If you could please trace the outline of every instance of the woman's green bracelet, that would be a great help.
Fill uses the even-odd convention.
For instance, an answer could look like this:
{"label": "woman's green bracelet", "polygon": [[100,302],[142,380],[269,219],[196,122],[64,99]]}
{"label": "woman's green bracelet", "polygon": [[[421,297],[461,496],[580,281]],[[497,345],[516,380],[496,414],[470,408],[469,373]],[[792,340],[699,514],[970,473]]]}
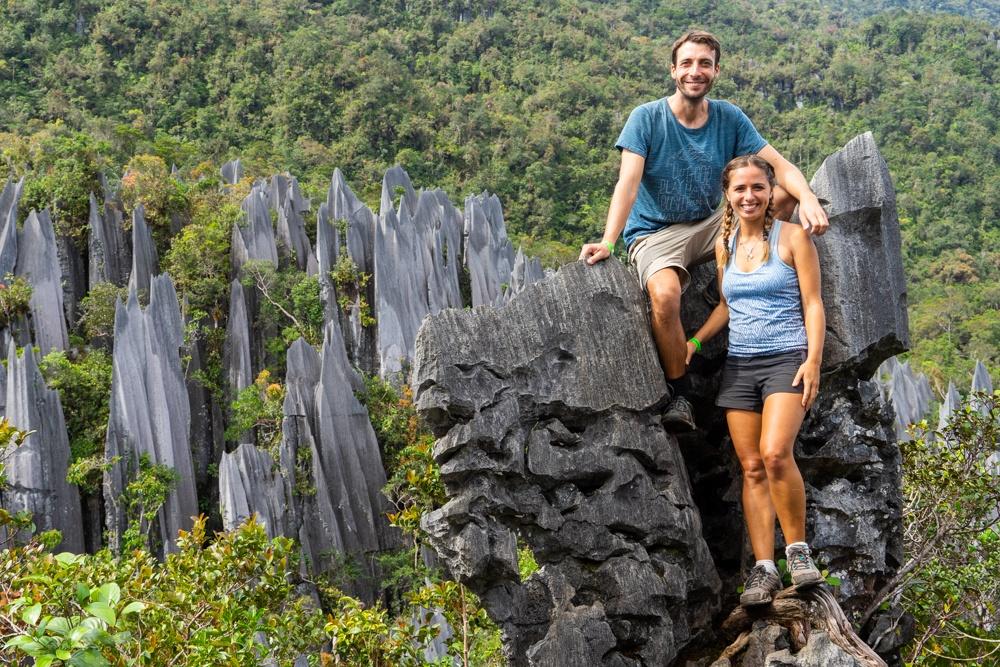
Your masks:
{"label": "woman's green bracelet", "polygon": [[702,348],[702,344],[701,343],[697,338],[693,337],[691,337],[688,342],[692,343],[695,346],[696,352],[701,352]]}
{"label": "woman's green bracelet", "polygon": [[611,242],[607,241],[602,241],[602,243],[608,250],[610,254],[614,254],[615,246],[615,244]]}

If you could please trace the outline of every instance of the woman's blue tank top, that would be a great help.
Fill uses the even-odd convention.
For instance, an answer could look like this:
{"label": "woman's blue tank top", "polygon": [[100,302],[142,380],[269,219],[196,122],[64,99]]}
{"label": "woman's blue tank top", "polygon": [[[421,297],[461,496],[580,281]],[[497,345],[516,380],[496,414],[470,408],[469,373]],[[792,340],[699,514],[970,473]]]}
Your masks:
{"label": "woman's blue tank top", "polygon": [[730,258],[724,270],[722,290],[728,304],[730,314],[729,333],[729,357],[755,357],[807,349],[807,341],[802,311],[801,295],[796,271],[780,258],[778,248],[782,222],[775,219],[769,237],[769,254],[766,262],[752,272],[739,271],[735,265],[735,250],[738,246],[739,230],[734,234],[730,242]]}

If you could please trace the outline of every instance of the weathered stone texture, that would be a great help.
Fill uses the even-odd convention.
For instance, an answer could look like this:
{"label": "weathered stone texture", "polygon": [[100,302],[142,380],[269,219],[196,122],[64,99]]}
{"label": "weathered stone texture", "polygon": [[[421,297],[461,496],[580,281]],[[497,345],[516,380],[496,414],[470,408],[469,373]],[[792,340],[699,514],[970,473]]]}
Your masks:
{"label": "weathered stone texture", "polygon": [[16,275],[25,277],[33,287],[30,302],[31,320],[35,343],[39,348],[42,356],[54,350],[65,350],[68,345],[68,334],[64,312],[63,289],[58,250],[52,222],[47,210],[38,213],[34,211],[30,213],[18,235],[17,250]]}
{"label": "weathered stone texture", "polygon": [[189,437],[190,409],[179,353],[183,340],[183,324],[173,283],[166,274],[152,278],[149,305],[145,310],[140,307],[135,289],[131,289],[127,303],[117,303],[110,411],[106,447],[106,459],[121,458],[105,475],[104,486],[108,528],[112,547],[119,548],[122,534],[126,527],[125,509],[121,504],[122,493],[138,472],[140,456],[147,455],[151,463],[165,465],[176,470],[178,481],[158,515],[155,537],[164,552],[174,550],[178,529],[189,529],[198,509]]}
{"label": "weathered stone texture", "polygon": [[856,137],[825,160],[812,179],[811,186],[818,197],[829,201],[830,227],[827,233],[815,240],[822,260],[822,289],[827,321],[827,335],[823,361],[827,368],[841,368],[849,374],[869,378],[883,359],[903,351],[909,346],[905,277],[903,273],[899,225],[890,173],[869,131]]}
{"label": "weathered stone texture", "polygon": [[14,344],[9,344],[5,383],[5,415],[15,427],[25,431],[34,431],[21,447],[14,449],[5,463],[7,487],[0,490],[0,506],[13,513],[22,510],[31,512],[38,531],[55,529],[61,531],[63,538],[57,549],[81,553],[84,547],[83,528],[80,498],[76,487],[65,481],[70,453],[68,437],[58,392],[47,387],[38,367],[35,353],[28,347],[19,358]]}
{"label": "weathered stone texture", "polygon": [[106,202],[103,207],[98,205],[95,195],[90,194],[88,247],[89,269],[89,284],[91,288],[98,283],[109,282],[118,285],[124,285],[129,275],[129,267],[131,263],[131,256],[124,240],[123,219],[120,211],[111,202]]}
{"label": "weathered stone texture", "polygon": [[[657,414],[666,390],[645,316],[644,295],[625,266],[614,260],[592,268],[580,263],[566,266],[552,279],[533,285],[499,309],[446,310],[426,320],[418,337],[414,378],[417,407],[440,437],[434,449],[451,501],[425,517],[424,525],[436,550],[453,574],[480,594],[492,616],[502,625],[513,664],[661,664],[668,662],[717,609],[718,578],[704,541],[677,443],[658,426]],[[543,569],[523,583],[517,580],[517,535],[529,544]],[[580,662],[559,662],[567,654]]]}
{"label": "weathered stone texture", "polygon": [[159,265],[157,252],[151,232],[145,220],[144,207],[138,203],[132,213],[132,268],[129,276],[128,287],[130,291],[135,291],[144,301],[150,293],[152,278],[159,274]]}

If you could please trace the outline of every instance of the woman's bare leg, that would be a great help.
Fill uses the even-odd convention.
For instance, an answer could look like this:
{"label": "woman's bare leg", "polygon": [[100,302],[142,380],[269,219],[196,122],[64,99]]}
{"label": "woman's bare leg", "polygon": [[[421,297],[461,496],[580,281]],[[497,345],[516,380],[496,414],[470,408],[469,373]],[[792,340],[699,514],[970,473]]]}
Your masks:
{"label": "woman's bare leg", "polygon": [[743,471],[743,485],[742,492],[743,512],[753,550],[756,560],[772,560],[774,556],[774,540],[775,510],[772,503],[767,474],[759,449],[762,421],[762,414],[751,411],[727,409],[726,413],[730,434]]}
{"label": "woman's bare leg", "polygon": [[775,393],[766,398],[761,418],[760,443],[760,453],[766,473],[771,500],[787,544],[805,541],[805,493],[803,480],[793,456],[794,442],[802,423],[805,412],[801,404],[802,395],[793,393]]}

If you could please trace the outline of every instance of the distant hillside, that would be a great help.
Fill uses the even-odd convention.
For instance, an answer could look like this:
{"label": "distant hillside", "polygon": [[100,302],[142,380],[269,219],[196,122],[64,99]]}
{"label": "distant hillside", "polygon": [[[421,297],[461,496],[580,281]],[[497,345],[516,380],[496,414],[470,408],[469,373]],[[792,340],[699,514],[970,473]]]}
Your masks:
{"label": "distant hillside", "polygon": [[[500,195],[512,234],[551,263],[572,258],[580,241],[599,235],[618,166],[614,140],[632,106],[670,93],[667,65],[671,40],[693,22],[719,34],[724,43],[723,74],[714,92],[741,105],[769,140],[809,174],[825,156],[861,131],[872,130],[897,182],[911,295],[916,357],[932,378],[969,377],[974,356],[999,369],[1000,207],[999,52],[991,23],[940,13],[890,12],[856,20],[853,15],[895,3],[891,1],[830,6],[811,0],[694,1],[678,7],[652,0],[613,3],[573,0],[557,3],[502,0],[343,0],[310,4],[281,0],[268,3],[166,0],[157,3],[17,0],[0,15],[0,131],[0,148],[10,173],[30,175],[25,205],[56,205],[56,218],[65,229],[85,215],[87,192],[98,187],[97,170],[116,180],[133,155],[156,154],[188,176],[240,155],[255,175],[288,168],[300,178],[308,195],[320,196],[335,165],[344,169],[361,195],[374,205],[381,173],[393,163],[402,163],[417,182],[439,184],[455,199],[487,189]],[[973,16],[994,3],[968,3]]]}
{"label": "distant hillside", "polygon": [[993,0],[847,0],[837,3],[826,3],[832,8],[839,8],[850,15],[858,17],[865,17],[891,10],[899,9],[917,12],[943,12],[988,22],[995,26],[1000,26],[1000,4]]}

